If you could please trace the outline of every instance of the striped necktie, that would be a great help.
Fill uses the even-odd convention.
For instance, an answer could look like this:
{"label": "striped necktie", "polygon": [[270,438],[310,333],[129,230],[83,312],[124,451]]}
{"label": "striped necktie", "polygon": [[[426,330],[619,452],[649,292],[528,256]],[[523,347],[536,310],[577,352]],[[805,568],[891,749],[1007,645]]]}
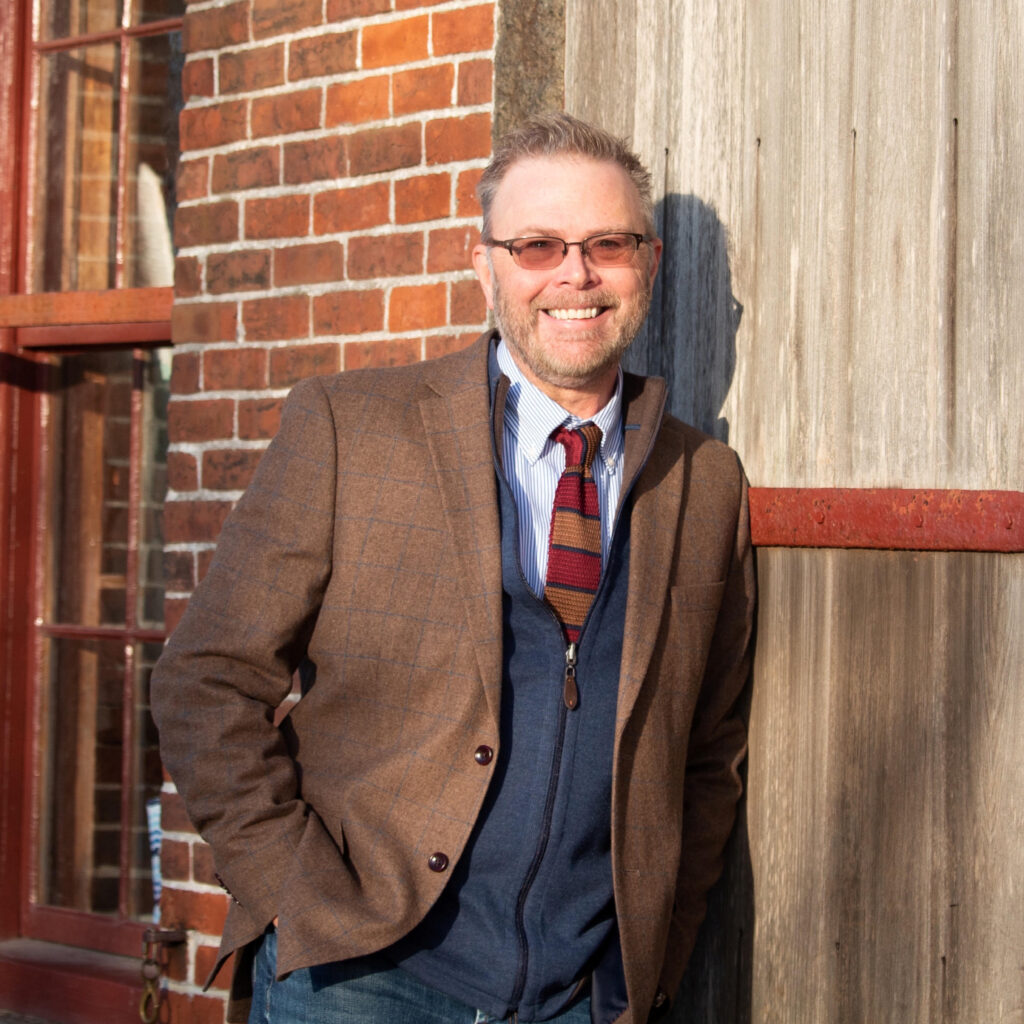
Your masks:
{"label": "striped necktie", "polygon": [[569,642],[575,644],[600,582],[601,566],[601,525],[599,501],[591,467],[603,434],[597,424],[589,423],[575,430],[559,427],[551,436],[566,449],[565,469],[557,485],[552,511],[547,570],[544,597],[559,618]]}

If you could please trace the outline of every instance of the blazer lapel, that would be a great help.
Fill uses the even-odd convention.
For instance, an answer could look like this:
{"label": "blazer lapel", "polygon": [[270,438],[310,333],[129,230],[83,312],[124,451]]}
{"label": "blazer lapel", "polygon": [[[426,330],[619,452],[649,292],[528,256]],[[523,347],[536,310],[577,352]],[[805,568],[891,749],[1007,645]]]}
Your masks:
{"label": "blazer lapel", "polygon": [[686,469],[679,454],[657,440],[665,403],[665,382],[658,378],[640,379],[626,376],[624,481],[639,473],[631,491],[629,579],[618,699],[616,732],[618,737],[629,717],[648,669],[668,593],[669,577],[676,543]]}
{"label": "blazer lapel", "polygon": [[469,630],[472,637],[488,704],[496,723],[499,719],[502,670],[502,597],[500,525],[493,454],[487,362],[490,340],[487,336],[466,352],[465,375],[428,382],[432,393],[420,400],[425,439],[436,471],[440,495],[454,543]]}

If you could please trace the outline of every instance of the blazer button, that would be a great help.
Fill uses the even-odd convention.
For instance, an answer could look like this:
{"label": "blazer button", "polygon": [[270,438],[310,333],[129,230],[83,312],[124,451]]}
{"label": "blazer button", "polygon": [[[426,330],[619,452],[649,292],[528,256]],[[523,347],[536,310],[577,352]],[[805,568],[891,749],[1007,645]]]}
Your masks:
{"label": "blazer button", "polygon": [[479,765],[484,766],[488,765],[493,760],[493,750],[490,746],[484,745],[480,745],[475,751],[474,756],[475,760]]}
{"label": "blazer button", "polygon": [[449,862],[447,855],[442,852],[435,852],[430,857],[428,861],[428,865],[431,870],[438,873],[443,872],[447,869]]}

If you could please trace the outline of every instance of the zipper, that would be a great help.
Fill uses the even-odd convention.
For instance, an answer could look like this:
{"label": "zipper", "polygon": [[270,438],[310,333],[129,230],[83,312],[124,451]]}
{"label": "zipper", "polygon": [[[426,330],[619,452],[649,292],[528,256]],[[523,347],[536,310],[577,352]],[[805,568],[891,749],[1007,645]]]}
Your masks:
{"label": "zipper", "polygon": [[571,711],[577,707],[579,700],[579,693],[576,680],[577,646],[575,642],[570,642],[565,653],[565,671],[563,689],[563,701],[566,708]]}

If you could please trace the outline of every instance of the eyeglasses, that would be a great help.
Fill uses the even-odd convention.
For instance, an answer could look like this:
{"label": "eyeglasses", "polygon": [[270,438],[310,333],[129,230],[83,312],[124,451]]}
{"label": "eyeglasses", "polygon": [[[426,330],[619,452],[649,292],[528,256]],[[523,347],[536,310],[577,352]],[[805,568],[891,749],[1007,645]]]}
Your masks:
{"label": "eyeglasses", "polygon": [[554,269],[562,263],[571,245],[579,246],[582,256],[596,266],[622,266],[630,263],[642,243],[650,241],[644,234],[621,232],[607,232],[593,235],[577,242],[568,242],[558,237],[536,236],[505,240],[485,239],[483,243],[489,247],[501,247],[508,251],[517,265],[524,269],[533,270]]}

